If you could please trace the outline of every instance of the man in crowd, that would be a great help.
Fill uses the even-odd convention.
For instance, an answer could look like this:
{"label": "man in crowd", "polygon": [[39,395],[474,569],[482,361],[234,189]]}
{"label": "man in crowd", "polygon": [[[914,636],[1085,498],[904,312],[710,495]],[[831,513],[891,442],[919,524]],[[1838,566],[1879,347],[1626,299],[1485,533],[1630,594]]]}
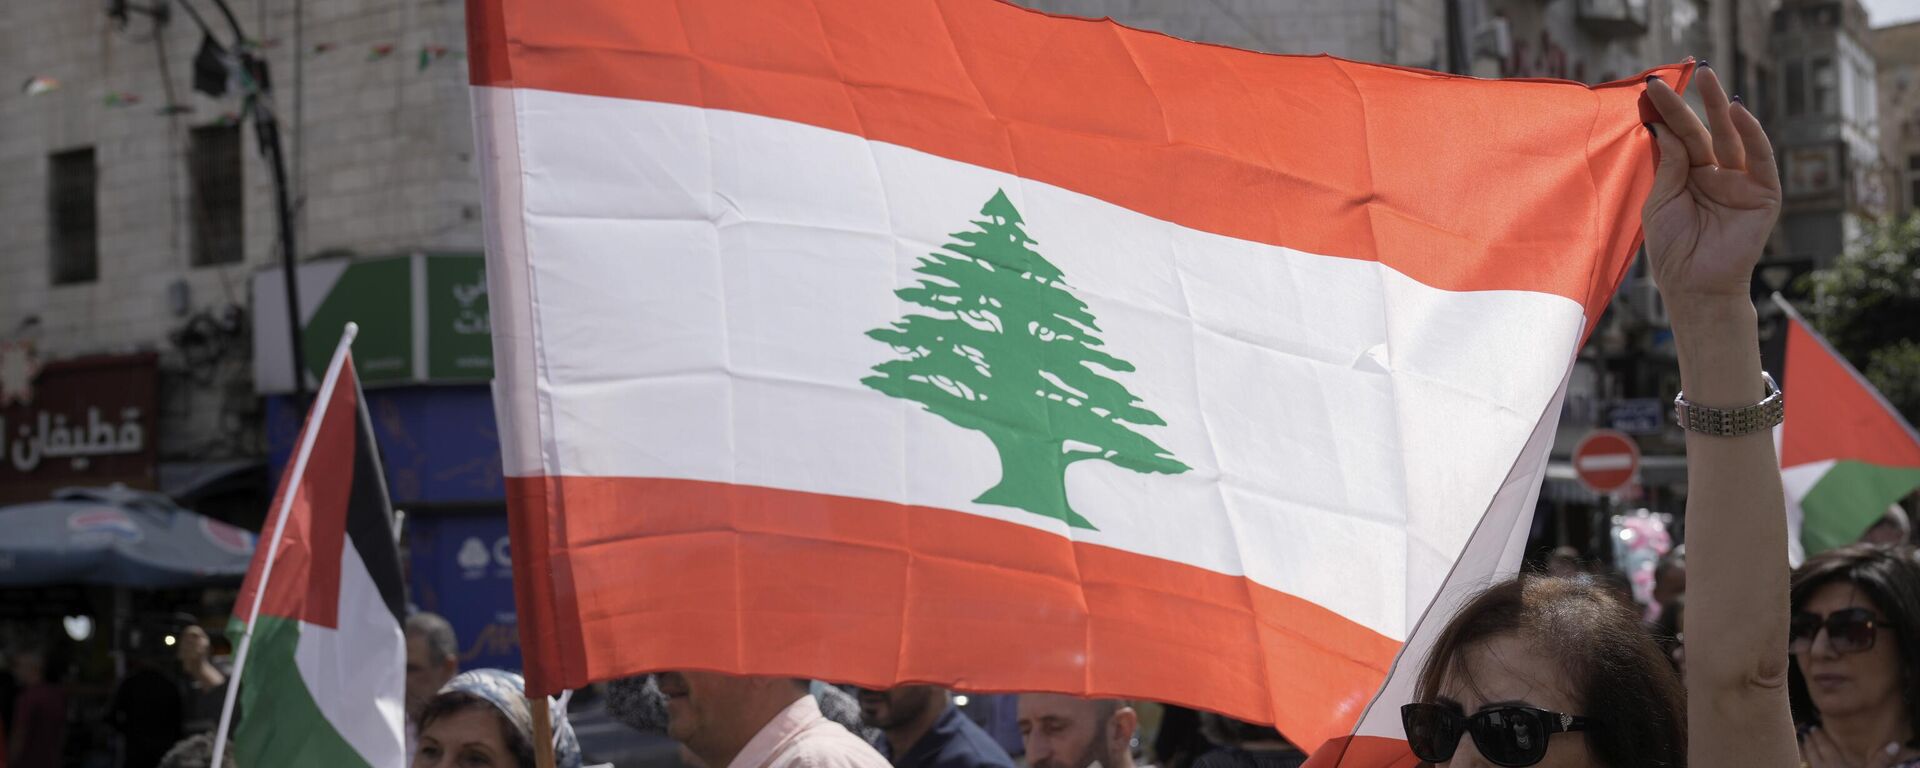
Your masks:
{"label": "man in crowd", "polygon": [[134,648],[128,654],[129,671],[116,687],[108,713],[109,720],[123,736],[122,767],[127,768],[154,768],[181,737],[182,717],[182,696],[177,684],[163,673],[151,648]]}
{"label": "man in crowd", "polygon": [[734,676],[716,673],[688,671],[658,674],[658,690],[664,694],[668,735],[686,747],[706,768],[888,768],[887,763],[872,747],[844,727],[825,718],[804,679]]}
{"label": "man in crowd", "polygon": [[211,650],[211,639],[202,626],[191,622],[191,618],[181,629],[175,644],[176,657],[185,679],[185,684],[182,732],[187,735],[215,732],[224,703],[227,681],[227,671],[215,664]]}
{"label": "man in crowd", "polygon": [[1013,768],[1012,760],[989,735],[951,704],[949,692],[938,686],[912,685],[880,691],[862,689],[857,693],[863,724],[883,732],[874,745],[896,768]]}
{"label": "man in crowd", "polygon": [[13,722],[7,730],[10,742],[5,764],[11,768],[62,768],[64,764],[64,743],[66,732],[67,698],[65,690],[49,672],[46,652],[38,647],[18,650],[12,657],[12,671],[21,688],[16,700]]}
{"label": "man in crowd", "polygon": [[431,612],[420,612],[407,617],[404,626],[406,654],[405,703],[407,719],[405,731],[405,750],[410,759],[416,750],[418,735],[418,721],[423,709],[442,687],[458,673],[458,643],[453,629],[446,619]]}
{"label": "man in crowd", "polygon": [[1132,748],[1139,718],[1131,707],[1118,700],[1091,700],[1056,694],[1023,694],[1020,698],[1018,723],[1024,738],[1026,758],[1030,768],[1135,768]]}

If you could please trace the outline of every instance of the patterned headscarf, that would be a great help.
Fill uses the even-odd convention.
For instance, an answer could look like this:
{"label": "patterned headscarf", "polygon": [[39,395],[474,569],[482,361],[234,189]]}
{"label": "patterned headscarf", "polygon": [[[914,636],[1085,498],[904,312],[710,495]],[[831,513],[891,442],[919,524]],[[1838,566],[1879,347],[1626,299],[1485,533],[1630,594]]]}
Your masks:
{"label": "patterned headscarf", "polygon": [[[533,734],[531,710],[524,692],[525,686],[522,675],[504,670],[484,668],[461,672],[440,689],[439,693],[461,692],[473,695],[488,702],[504,715],[513,726],[531,741]],[[549,698],[549,711],[551,716],[556,768],[582,768],[582,756],[575,734],[562,708]]]}

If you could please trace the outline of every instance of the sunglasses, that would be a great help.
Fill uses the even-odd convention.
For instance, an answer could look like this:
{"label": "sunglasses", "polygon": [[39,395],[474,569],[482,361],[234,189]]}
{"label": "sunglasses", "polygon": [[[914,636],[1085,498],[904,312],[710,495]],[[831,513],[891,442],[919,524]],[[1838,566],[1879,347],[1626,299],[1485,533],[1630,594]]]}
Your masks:
{"label": "sunglasses", "polygon": [[1588,718],[1515,705],[1490,706],[1468,716],[1455,707],[1436,703],[1410,703],[1401,708],[1403,724],[1408,742],[1415,756],[1428,764],[1451,761],[1463,734],[1470,734],[1481,756],[1498,765],[1516,768],[1535,765],[1544,758],[1551,734],[1590,730]]}
{"label": "sunglasses", "polygon": [[1790,627],[1790,651],[1796,655],[1810,651],[1817,635],[1824,628],[1833,651],[1839,654],[1850,654],[1870,650],[1874,646],[1878,629],[1895,627],[1892,623],[1878,619],[1869,608],[1853,607],[1836,611],[1824,617],[1810,612],[1797,612],[1792,617]]}

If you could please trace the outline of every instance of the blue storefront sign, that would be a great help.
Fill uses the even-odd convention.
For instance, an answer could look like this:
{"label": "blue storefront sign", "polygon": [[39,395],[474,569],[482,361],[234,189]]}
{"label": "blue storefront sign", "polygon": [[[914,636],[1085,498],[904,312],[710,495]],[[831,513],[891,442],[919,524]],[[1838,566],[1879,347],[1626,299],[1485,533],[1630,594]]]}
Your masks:
{"label": "blue storefront sign", "polygon": [[461,649],[460,668],[494,667],[517,670],[522,666],[512,583],[511,555],[505,514],[479,515],[441,514],[413,516],[408,519],[410,555],[409,597],[420,609],[440,614],[454,627]]}
{"label": "blue storefront sign", "polygon": [[[486,385],[443,385],[370,389],[365,394],[394,506],[407,509],[422,505],[504,504],[500,450],[490,390]],[[269,462],[276,475],[290,455],[304,412],[286,396],[267,397],[266,427],[269,446]]]}
{"label": "blue storefront sign", "polygon": [[[518,670],[521,666],[513,589],[501,459],[490,389],[484,385],[428,385],[369,389],[365,394],[393,506],[407,513],[404,523],[410,604],[417,609],[441,614],[453,625],[461,648],[461,668],[494,667]],[[304,412],[285,395],[268,396],[266,420],[270,465],[276,474],[287,464]]]}

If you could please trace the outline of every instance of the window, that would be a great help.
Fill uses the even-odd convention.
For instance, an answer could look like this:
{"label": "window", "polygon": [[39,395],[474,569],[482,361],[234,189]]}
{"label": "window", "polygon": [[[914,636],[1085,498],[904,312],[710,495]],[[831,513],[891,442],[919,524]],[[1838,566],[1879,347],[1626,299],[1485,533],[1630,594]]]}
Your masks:
{"label": "window", "polygon": [[52,229],[50,275],[53,284],[60,285],[95,281],[98,272],[97,217],[97,173],[94,149],[89,147],[57,153],[50,156],[49,183],[50,221]]}
{"label": "window", "polygon": [[1836,68],[1831,58],[1813,59],[1809,67],[1812,90],[1811,97],[1811,105],[1815,113],[1826,115],[1838,114],[1839,108],[1839,91]]}
{"label": "window", "polygon": [[1796,60],[1786,63],[1784,77],[1784,101],[1786,114],[1790,116],[1803,114],[1806,110],[1806,87],[1804,66],[1802,62]]}
{"label": "window", "polygon": [[1907,159],[1907,172],[1908,194],[1906,200],[1906,208],[1909,213],[1920,208],[1920,154],[1910,154]]}
{"label": "window", "polygon": [[202,266],[235,263],[243,260],[243,206],[241,144],[238,125],[214,125],[192,129],[189,161],[192,190],[192,266]]}

